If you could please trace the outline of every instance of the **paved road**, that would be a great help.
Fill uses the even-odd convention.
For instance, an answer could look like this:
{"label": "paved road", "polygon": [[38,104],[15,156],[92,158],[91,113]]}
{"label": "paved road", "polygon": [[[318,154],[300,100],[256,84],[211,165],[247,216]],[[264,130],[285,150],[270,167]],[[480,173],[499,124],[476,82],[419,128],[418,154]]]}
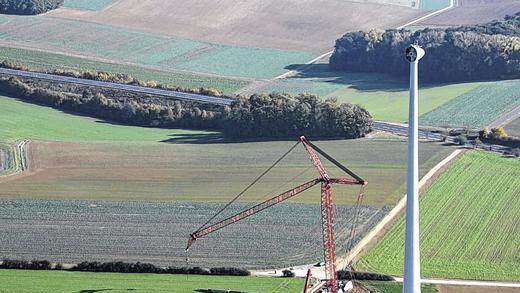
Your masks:
{"label": "paved road", "polygon": [[[384,131],[396,134],[398,135],[407,136],[408,132],[408,125],[403,125],[380,121],[374,121],[374,129],[380,131]],[[506,151],[511,151],[510,147],[500,145],[488,144],[482,143],[484,144],[479,145],[478,148],[489,151],[497,152],[502,153]],[[443,141],[444,137],[443,135],[436,133],[429,132],[423,129],[424,130],[419,130],[419,138],[434,141]],[[445,142],[450,143],[456,143],[456,137],[451,136],[447,136]],[[465,146],[471,146],[473,145],[467,144]]]}
{"label": "paved road", "polygon": [[151,88],[140,86],[115,83],[84,79],[64,76],[42,73],[33,72],[18,70],[4,68],[0,68],[0,74],[4,74],[14,76],[34,78],[69,83],[115,89],[123,90],[131,92],[156,95],[187,101],[193,101],[201,103],[208,103],[222,105],[230,105],[234,100],[227,98],[222,98],[204,95],[180,92],[178,91],[167,90]]}
{"label": "paved road", "polygon": [[491,123],[488,127],[489,129],[493,128],[506,125],[507,124],[518,118],[520,118],[520,105],[509,112],[500,117]]}

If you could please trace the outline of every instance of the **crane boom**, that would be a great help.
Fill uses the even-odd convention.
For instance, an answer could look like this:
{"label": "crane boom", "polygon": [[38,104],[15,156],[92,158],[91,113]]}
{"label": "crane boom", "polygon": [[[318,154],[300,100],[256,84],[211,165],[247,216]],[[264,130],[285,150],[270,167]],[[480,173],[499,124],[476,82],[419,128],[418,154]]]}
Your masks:
{"label": "crane boom", "polygon": [[217,223],[204,228],[195,232],[191,234],[187,245],[186,250],[190,248],[194,241],[200,238],[234,223],[257,213],[272,206],[282,202],[301,193],[302,192],[316,185],[322,181],[320,178],[317,178],[307,182],[283,193],[267,200],[259,204],[240,212]]}
{"label": "crane boom", "polygon": [[[332,184],[340,184],[367,185],[366,181],[344,166],[322,150],[307,140],[303,135],[300,140],[309,155],[314,166],[318,171],[320,177],[307,182],[283,193],[225,219],[215,224],[201,228],[190,235],[186,249],[187,250],[191,247],[194,241],[209,234],[275,205],[295,196],[308,189],[320,183],[321,183],[321,205],[322,223],[324,251],[326,279],[327,287],[331,293],[337,293],[339,288],[336,270],[336,252],[335,237],[333,213],[334,207],[332,195]],[[354,178],[330,178],[315,151],[327,159],[342,170]]]}

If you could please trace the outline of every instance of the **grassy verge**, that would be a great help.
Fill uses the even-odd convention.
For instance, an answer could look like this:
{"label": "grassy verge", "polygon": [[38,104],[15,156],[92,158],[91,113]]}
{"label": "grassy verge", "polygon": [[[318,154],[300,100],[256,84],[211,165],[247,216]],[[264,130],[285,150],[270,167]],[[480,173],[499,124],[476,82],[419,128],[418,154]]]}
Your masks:
{"label": "grassy verge", "polygon": [[[370,292],[381,293],[401,293],[403,289],[403,287],[402,283],[388,282],[366,281],[367,282],[363,282],[363,285],[368,289],[373,291]],[[439,291],[432,285],[422,285],[421,292],[426,293],[434,293]]]}
{"label": "grassy verge", "polygon": [[505,129],[508,135],[511,136],[519,137],[520,139],[520,118],[518,118],[506,125]]}
{"label": "grassy verge", "polygon": [[[518,257],[518,243],[520,243],[520,229],[517,212],[520,208],[519,194],[520,186],[520,160],[503,158],[495,154],[479,152],[469,152],[457,161],[442,175],[432,185],[421,198],[421,238],[422,276],[427,277],[461,279],[497,280],[520,280],[520,261]],[[402,275],[404,248],[404,217],[402,217],[374,249],[369,251],[358,263],[358,268],[394,275]]]}
{"label": "grassy verge", "polygon": [[179,86],[187,88],[198,88],[202,87],[211,88],[215,88],[225,93],[232,93],[247,85],[247,81],[242,80],[225,78],[216,76],[212,77],[186,73],[155,70],[136,66],[95,61],[83,58],[73,57],[65,55],[24,49],[4,47],[0,47],[0,60],[8,60],[28,68],[35,71],[52,71],[58,69],[81,71],[102,71],[117,74],[127,74],[144,81],[148,81],[152,80],[162,84],[174,86]]}
{"label": "grassy verge", "polygon": [[230,289],[235,290],[254,292],[301,292],[304,282],[300,279],[291,279],[248,277],[231,277],[168,275],[140,274],[96,273],[49,271],[34,271],[0,270],[0,281],[2,285],[1,292],[16,292],[20,293],[31,292],[53,293],[70,292],[100,292],[104,291],[117,292],[162,292],[191,293],[200,288],[209,288],[226,290]]}
{"label": "grassy verge", "polygon": [[16,154],[15,148],[10,144],[0,142],[0,176],[3,176],[12,174],[18,171],[19,169],[19,165]]}

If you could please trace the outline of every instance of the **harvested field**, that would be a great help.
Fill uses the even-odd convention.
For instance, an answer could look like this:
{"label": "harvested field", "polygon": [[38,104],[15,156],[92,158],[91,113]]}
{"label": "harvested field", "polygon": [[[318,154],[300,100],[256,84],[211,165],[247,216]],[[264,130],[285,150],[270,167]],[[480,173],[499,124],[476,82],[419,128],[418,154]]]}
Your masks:
{"label": "harvested field", "polygon": [[224,45],[195,41],[151,33],[147,33],[106,25],[48,17],[38,17],[24,18],[16,16],[1,15],[0,20],[0,38],[4,44],[13,47],[35,48],[53,52],[69,54],[148,66],[153,66],[159,69],[170,70],[174,69],[228,76],[270,78],[286,72],[285,67],[291,64],[305,63],[317,55],[307,52],[256,48]]}
{"label": "harvested field", "polygon": [[518,118],[516,119],[505,126],[505,129],[508,135],[511,136],[519,137],[520,139],[520,118]]}
{"label": "harvested field", "polygon": [[[28,149],[30,170],[25,176],[0,183],[0,197],[17,198],[71,199],[150,200],[211,202],[227,202],[266,169],[296,142],[291,141],[236,143],[154,144],[100,143],[96,144],[44,142],[32,141]],[[365,203],[380,207],[394,205],[404,192],[406,173],[406,140],[361,139],[357,140],[322,141],[316,143],[338,160],[344,163],[370,182],[366,190]],[[318,176],[303,148],[299,146],[240,200],[247,202],[257,202],[261,199],[278,194]],[[432,143],[423,143],[420,148],[421,174],[425,173],[445,157],[452,149]],[[359,187],[338,187],[336,201],[340,204],[354,204]],[[312,189],[296,197],[293,201],[304,203],[319,203],[319,189]],[[331,176],[343,176],[341,172],[327,163]]]}
{"label": "harvested field", "polygon": [[160,69],[153,66],[126,64],[121,64],[91,59],[81,58],[59,54],[16,48],[0,47],[0,61],[7,60],[26,67],[34,71],[52,71],[57,69],[79,71],[101,71],[116,74],[127,74],[141,80],[148,81],[155,81],[161,84],[173,86],[179,86],[187,88],[198,88],[203,87],[210,88],[214,88],[224,93],[232,93],[247,85],[249,81],[245,79],[233,79],[210,75],[195,74],[177,71],[169,71],[164,68]]}
{"label": "harvested field", "polygon": [[478,87],[438,107],[431,111],[420,116],[420,123],[424,125],[462,127],[482,128],[486,126],[502,115],[512,110],[516,107],[520,105],[520,80],[509,80],[507,81],[489,82],[483,83]]}
{"label": "harvested field", "polygon": [[[68,263],[75,263],[83,261],[138,261],[164,265],[186,266],[184,249],[190,233],[194,231],[220,208],[223,204],[197,203],[136,202],[82,201],[0,200],[0,238],[2,242],[1,258],[28,259],[43,259]],[[190,265],[207,267],[218,266],[234,266],[252,268],[264,268],[283,267],[316,262],[323,258],[322,251],[320,205],[292,204],[280,204],[199,240],[193,246],[189,253]],[[347,237],[354,209],[349,206],[338,206],[336,212],[336,227],[338,234],[338,250],[346,248]],[[377,208],[362,207],[358,236],[361,236],[381,219],[385,211]],[[241,204],[235,207],[235,212],[248,206]]]}
{"label": "harvested field", "polygon": [[89,12],[66,9],[60,9],[50,12],[50,16],[90,21],[103,24],[108,24],[163,34],[188,39],[221,44],[229,44],[242,46],[291,50],[300,50],[321,53],[332,48],[336,39],[348,31],[378,28],[392,28],[408,22],[426,13],[415,9],[390,5],[339,0],[320,0],[310,1],[288,0],[240,1],[226,0],[217,2],[210,0],[185,1],[177,0],[127,0],[116,2],[105,10]]}
{"label": "harvested field", "polygon": [[[501,157],[495,154],[473,151],[466,154],[448,168],[446,172],[439,177],[421,197],[421,273],[424,278],[439,278],[520,281],[520,260],[518,256],[520,252],[520,229],[518,213],[520,206],[520,160]],[[404,216],[394,226],[373,249],[360,259],[357,265],[358,269],[372,271],[394,275],[401,275],[403,270],[404,240]]]}
{"label": "harvested field", "polygon": [[3,292],[31,293],[36,292],[44,293],[97,292],[113,291],[118,292],[158,292],[191,293],[200,288],[206,288],[240,290],[245,290],[249,292],[296,293],[300,292],[304,285],[304,280],[295,278],[241,277],[234,277],[183,275],[132,274],[101,273],[46,271],[0,270],[0,280]]}
{"label": "harvested field", "polygon": [[457,4],[456,7],[448,11],[420,22],[419,25],[431,26],[432,25],[446,26],[482,24],[495,20],[503,19],[507,15],[511,15],[520,11],[520,1],[516,0],[455,0]]}

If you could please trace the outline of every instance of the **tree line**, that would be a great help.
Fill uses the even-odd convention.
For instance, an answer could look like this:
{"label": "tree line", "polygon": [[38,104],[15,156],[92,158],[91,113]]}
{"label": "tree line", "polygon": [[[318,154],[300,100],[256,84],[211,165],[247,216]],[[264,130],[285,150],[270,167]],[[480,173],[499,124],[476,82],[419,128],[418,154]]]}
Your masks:
{"label": "tree line", "polygon": [[151,127],[200,129],[221,131],[226,137],[235,139],[262,138],[293,138],[302,135],[318,138],[357,138],[365,136],[372,129],[372,117],[364,108],[347,103],[341,104],[334,99],[321,100],[315,95],[302,94],[297,96],[273,93],[269,94],[253,95],[248,98],[239,97],[229,106],[219,106],[189,102],[174,101],[170,100],[158,102],[152,98],[121,99],[116,96],[110,97],[86,88],[81,94],[53,91],[44,86],[30,85],[16,77],[0,78],[0,92],[13,97],[71,112],[84,114],[114,122],[130,125]]}
{"label": "tree line", "polygon": [[499,21],[491,22],[483,25],[456,27],[441,29],[435,29],[427,28],[415,31],[390,29],[385,31],[373,30],[366,32],[361,31],[348,33],[336,41],[335,50],[330,59],[330,64],[331,69],[340,71],[385,73],[400,76],[406,76],[408,71],[408,65],[404,57],[405,48],[412,44],[417,44],[425,48],[426,54],[421,61],[420,71],[421,79],[426,82],[445,82],[508,79],[520,78],[520,12]]}
{"label": "tree line", "polygon": [[34,15],[44,13],[51,10],[55,9],[63,5],[64,0],[0,0],[0,14],[5,14],[28,15]]}
{"label": "tree line", "polygon": [[245,269],[232,267],[217,267],[208,269],[199,267],[159,267],[149,263],[143,263],[139,262],[133,263],[119,262],[105,262],[85,261],[73,266],[69,269],[65,269],[61,263],[54,264],[46,260],[35,260],[29,261],[4,259],[0,264],[0,269],[44,270],[67,270],[72,271],[95,272],[133,273],[169,274],[211,275],[230,276],[248,276],[252,273]]}

